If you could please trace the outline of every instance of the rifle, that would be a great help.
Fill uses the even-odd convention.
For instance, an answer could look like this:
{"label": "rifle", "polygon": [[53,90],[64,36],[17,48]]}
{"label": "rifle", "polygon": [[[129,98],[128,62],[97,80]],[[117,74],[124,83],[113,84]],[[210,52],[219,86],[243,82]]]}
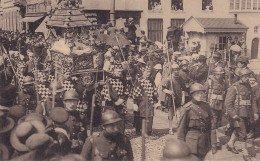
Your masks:
{"label": "rifle", "polygon": [[[91,111],[90,124],[90,135],[94,134],[93,133],[93,126],[94,112],[95,108],[96,104],[95,106],[96,99],[97,87],[94,87],[95,89],[94,93],[92,97]],[[98,72],[96,72],[96,84],[97,82],[98,76]]]}
{"label": "rifle", "polygon": [[207,82],[211,71],[211,67],[210,63],[212,62],[214,53],[215,53],[215,50],[217,37],[215,37],[214,44],[213,53],[212,51],[211,57],[209,63],[209,67],[208,71],[207,80]]}

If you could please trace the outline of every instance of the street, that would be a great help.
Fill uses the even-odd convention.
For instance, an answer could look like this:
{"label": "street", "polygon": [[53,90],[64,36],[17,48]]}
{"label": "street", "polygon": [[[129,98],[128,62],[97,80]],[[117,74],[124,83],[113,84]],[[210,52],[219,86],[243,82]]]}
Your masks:
{"label": "street", "polygon": [[[174,135],[169,135],[168,132],[168,124],[167,113],[163,112],[159,110],[155,110],[154,122],[153,127],[153,134],[151,138],[147,138],[146,141],[146,161],[159,161],[162,156],[162,151],[166,141],[171,138],[176,138],[176,131]],[[242,150],[243,145],[244,147],[244,143],[240,142],[235,143],[236,148],[241,152],[238,154],[234,154],[228,151],[227,150],[225,145],[222,145],[222,149],[218,151],[215,155],[212,155],[211,151],[206,155],[205,161],[243,161]],[[136,161],[140,161],[141,159],[142,142],[142,138],[143,137],[140,136],[136,137],[132,137],[131,140],[132,146],[134,153],[134,160]],[[254,156],[256,157],[252,157],[252,161],[256,161],[260,160],[260,138],[254,139],[254,147],[252,143],[253,142],[251,139],[247,145],[249,150],[250,155]],[[126,134],[130,136],[130,137],[134,135],[135,133],[134,129],[127,129]],[[223,134],[221,137],[221,141],[223,142],[227,141],[228,138]],[[223,132],[223,129],[219,130]]]}

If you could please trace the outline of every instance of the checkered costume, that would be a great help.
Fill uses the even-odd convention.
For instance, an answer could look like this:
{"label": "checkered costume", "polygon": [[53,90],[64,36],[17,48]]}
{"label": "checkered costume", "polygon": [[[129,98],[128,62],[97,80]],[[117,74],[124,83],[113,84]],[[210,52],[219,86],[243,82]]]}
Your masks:
{"label": "checkered costume", "polygon": [[38,92],[39,95],[41,99],[46,99],[51,96],[51,92],[49,88],[46,88],[46,86],[42,84],[38,84],[37,88]]}
{"label": "checkered costume", "polygon": [[62,84],[62,86],[65,91],[72,90],[74,89],[74,85],[73,84],[70,80],[65,80]]}
{"label": "checkered costume", "polygon": [[142,97],[144,93],[147,95],[150,103],[153,104],[155,103],[155,100],[154,99],[157,94],[156,88],[154,84],[152,84],[150,80],[142,79],[139,78],[137,83],[133,89],[132,90],[130,96],[131,97],[134,99],[136,99]]}
{"label": "checkered costume", "polygon": [[115,90],[117,95],[119,96],[117,97],[123,96],[125,94],[125,90],[123,82],[118,78],[108,78],[107,81],[106,85],[104,85],[102,90],[101,93],[103,95],[104,99],[109,101],[111,100],[109,92],[109,85],[111,85],[114,90]]}

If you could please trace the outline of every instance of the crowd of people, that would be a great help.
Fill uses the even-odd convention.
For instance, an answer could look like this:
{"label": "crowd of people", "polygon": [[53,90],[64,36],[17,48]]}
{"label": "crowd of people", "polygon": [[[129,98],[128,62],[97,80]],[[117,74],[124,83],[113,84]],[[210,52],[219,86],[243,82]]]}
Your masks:
{"label": "crowd of people", "polygon": [[[152,135],[153,120],[155,109],[161,107],[168,109],[169,134],[173,135],[176,129],[178,139],[183,141],[174,141],[167,143],[164,153],[165,158],[177,157],[168,150],[177,145],[186,148],[188,152],[182,153],[184,157],[189,158],[197,157],[202,160],[211,148],[214,155],[221,146],[218,128],[223,126],[222,121],[223,115],[228,118],[227,134],[231,137],[225,148],[235,154],[239,153],[234,144],[239,139],[246,141],[250,138],[255,137],[260,104],[259,99],[259,87],[257,83],[255,74],[246,66],[250,63],[248,57],[241,55],[236,60],[236,66],[230,66],[217,49],[212,51],[210,58],[197,53],[188,54],[168,49],[168,44],[153,43],[146,38],[143,30],[141,38],[137,40],[134,34],[136,29],[132,28],[134,19],[129,19],[129,24],[124,24],[130,29],[128,34],[116,29],[110,25],[103,25],[94,31],[89,32],[86,37],[79,35],[69,42],[71,49],[79,43],[87,45],[94,57],[99,59],[94,60],[94,72],[76,73],[70,68],[63,68],[57,73],[56,63],[53,59],[51,51],[53,47],[51,41],[38,34],[14,33],[1,32],[0,80],[0,117],[1,159],[26,160],[84,160],[133,160],[133,153],[130,141],[125,135],[125,115],[130,110],[134,111],[134,121],[133,126],[138,137],[144,127],[147,137]],[[123,45],[108,45],[100,36],[101,34],[109,36],[118,35],[119,41],[128,38],[131,43]],[[96,127],[102,124],[102,130],[97,136],[87,132],[94,126]],[[245,160],[250,158],[245,147],[243,154]],[[57,39],[66,39],[67,37]]]}

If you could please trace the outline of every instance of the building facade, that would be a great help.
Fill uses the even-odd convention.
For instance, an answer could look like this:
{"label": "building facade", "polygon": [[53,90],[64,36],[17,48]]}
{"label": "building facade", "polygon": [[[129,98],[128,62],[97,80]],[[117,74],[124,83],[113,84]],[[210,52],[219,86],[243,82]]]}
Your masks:
{"label": "building facade", "polygon": [[2,13],[2,30],[9,31],[21,31],[23,28],[21,21],[22,18],[25,14],[25,5],[26,1],[24,0],[3,0],[1,1]]}

